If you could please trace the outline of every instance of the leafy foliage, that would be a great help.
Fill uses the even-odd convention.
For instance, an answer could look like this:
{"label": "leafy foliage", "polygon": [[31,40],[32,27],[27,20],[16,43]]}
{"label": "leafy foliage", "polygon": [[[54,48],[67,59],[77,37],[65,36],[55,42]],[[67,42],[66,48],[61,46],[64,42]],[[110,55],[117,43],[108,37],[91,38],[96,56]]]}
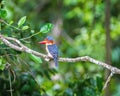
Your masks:
{"label": "leafy foliage", "polygon": [[6,10],[2,9],[0,9],[0,18],[4,18],[8,15],[7,14]]}
{"label": "leafy foliage", "polygon": [[53,28],[53,24],[49,23],[45,24],[45,25],[41,27],[40,32],[42,33],[46,33],[50,32]]}
{"label": "leafy foliage", "polygon": [[[44,39],[47,35],[52,35],[55,39],[58,45],[60,52],[60,57],[76,57],[81,56],[88,55],[96,59],[103,61],[105,60],[105,42],[106,38],[105,37],[104,18],[105,0],[93,0],[89,1],[85,0],[55,0],[54,2],[51,0],[1,0],[0,18],[4,21],[0,21],[0,33],[6,36],[14,37],[20,40],[24,44],[30,48],[39,52],[45,53],[45,46],[39,45],[38,46],[38,42]],[[103,92],[102,89],[104,82],[104,71],[102,67],[89,63],[82,62],[70,63],[60,63],[58,70],[51,68],[51,63],[43,60],[31,54],[27,54],[22,52],[16,51],[8,47],[0,41],[0,56],[1,54],[0,63],[0,96],[10,96],[10,91],[11,89],[9,84],[10,82],[8,74],[8,69],[6,69],[6,64],[9,63],[11,70],[11,78],[12,82],[13,96],[28,96],[26,95],[33,96],[101,96]],[[119,20],[120,14],[119,15],[120,6],[120,0],[111,0],[111,36],[113,44],[112,45],[112,62],[113,66],[120,67],[120,54],[119,56],[120,50],[120,46],[119,42],[120,38],[120,24]],[[114,96],[120,96],[119,87],[119,76],[116,76],[112,82],[110,82],[111,94]]]}

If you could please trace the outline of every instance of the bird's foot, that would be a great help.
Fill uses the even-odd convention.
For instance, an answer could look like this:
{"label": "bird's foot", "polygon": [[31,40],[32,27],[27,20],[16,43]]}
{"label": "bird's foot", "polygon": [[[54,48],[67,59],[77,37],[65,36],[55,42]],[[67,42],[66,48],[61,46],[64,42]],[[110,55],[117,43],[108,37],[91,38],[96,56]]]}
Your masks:
{"label": "bird's foot", "polygon": [[45,58],[46,61],[50,61],[50,58]]}
{"label": "bird's foot", "polygon": [[49,56],[44,59],[47,61],[51,61],[53,58]]}

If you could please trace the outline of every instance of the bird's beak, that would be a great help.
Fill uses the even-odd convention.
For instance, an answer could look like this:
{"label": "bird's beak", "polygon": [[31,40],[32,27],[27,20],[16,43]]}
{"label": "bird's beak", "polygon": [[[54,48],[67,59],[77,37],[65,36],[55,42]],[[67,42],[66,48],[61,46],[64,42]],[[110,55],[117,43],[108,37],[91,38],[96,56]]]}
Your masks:
{"label": "bird's beak", "polygon": [[45,40],[40,42],[38,43],[40,44],[46,44],[48,42]]}

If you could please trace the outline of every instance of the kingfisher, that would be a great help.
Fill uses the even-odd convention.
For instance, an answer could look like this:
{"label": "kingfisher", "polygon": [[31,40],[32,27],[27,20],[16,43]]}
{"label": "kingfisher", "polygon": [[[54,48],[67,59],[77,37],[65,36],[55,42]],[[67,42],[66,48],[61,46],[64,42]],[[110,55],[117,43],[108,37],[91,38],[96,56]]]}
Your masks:
{"label": "kingfisher", "polygon": [[46,46],[46,50],[48,54],[49,57],[53,58],[56,68],[58,65],[58,48],[54,41],[54,40],[51,36],[47,36],[43,41],[39,42],[39,44],[45,44]]}

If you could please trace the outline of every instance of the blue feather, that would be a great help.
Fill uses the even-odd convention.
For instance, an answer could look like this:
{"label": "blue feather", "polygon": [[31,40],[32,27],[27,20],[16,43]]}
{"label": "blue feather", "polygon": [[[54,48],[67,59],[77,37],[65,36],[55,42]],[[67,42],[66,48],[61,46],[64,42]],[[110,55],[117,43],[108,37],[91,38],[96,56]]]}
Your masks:
{"label": "blue feather", "polygon": [[49,52],[52,56],[54,60],[56,66],[58,66],[58,48],[56,44],[51,44],[53,45],[47,45],[47,46]]}
{"label": "blue feather", "polygon": [[45,37],[49,40],[52,40],[53,42],[53,38],[50,36]]}
{"label": "blue feather", "polygon": [[54,58],[55,66],[58,67],[58,58]]}

